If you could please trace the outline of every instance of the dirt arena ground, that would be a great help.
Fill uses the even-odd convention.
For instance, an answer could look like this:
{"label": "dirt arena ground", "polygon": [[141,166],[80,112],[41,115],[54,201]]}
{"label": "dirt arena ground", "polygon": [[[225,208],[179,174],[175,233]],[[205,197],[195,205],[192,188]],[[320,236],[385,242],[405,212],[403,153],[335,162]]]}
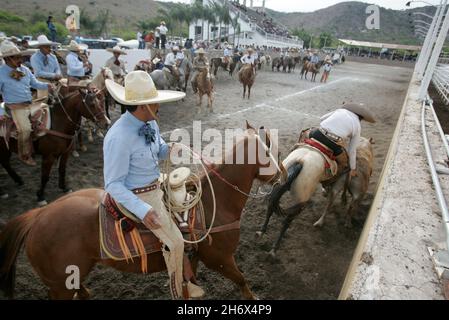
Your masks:
{"label": "dirt arena ground", "polygon": [[[203,130],[210,128],[244,128],[246,118],[255,126],[263,125],[272,129],[279,129],[279,143],[283,158],[295,142],[301,129],[319,124],[319,116],[336,109],[343,102],[364,102],[376,115],[379,121],[376,125],[363,124],[363,136],[375,138],[375,170],[370,186],[370,191],[359,212],[358,222],[352,230],[344,227],[343,220],[331,215],[322,229],[315,229],[312,225],[318,218],[325,205],[325,200],[318,191],[310,207],[294,221],[283,243],[276,259],[269,258],[267,254],[279,231],[281,220],[274,216],[268,233],[263,239],[256,239],[255,233],[262,224],[266,205],[262,200],[249,200],[243,216],[240,246],[236,254],[236,260],[256,295],[262,299],[335,299],[338,295],[369,209],[378,180],[411,77],[412,69],[406,68],[348,62],[333,69],[328,84],[313,83],[299,79],[298,71],[292,74],[260,72],[257,77],[251,100],[242,100],[242,89],[236,78],[232,79],[221,72],[216,82],[215,113],[198,115],[191,90],[186,101],[164,106],[161,110],[161,130],[167,137],[174,128],[191,128],[193,120],[201,120]],[[100,266],[92,272],[86,284],[92,291],[94,299],[169,299],[166,273],[145,276],[120,273]],[[6,220],[36,206],[35,195],[39,182],[39,169],[23,168],[14,156],[13,165],[26,182],[25,186],[17,188],[2,169],[0,172],[0,185],[8,191],[10,198],[2,201],[0,208],[0,218]],[[97,138],[93,145],[88,145],[89,150],[78,159],[70,159],[67,177],[73,190],[92,187],[102,187],[102,142]],[[17,299],[47,299],[47,293],[22,253],[18,260],[16,294]],[[200,265],[199,280],[206,290],[208,299],[240,299],[240,293],[230,281]],[[57,187],[57,172],[55,169],[46,192],[50,201],[62,196]],[[344,212],[344,208],[337,205],[336,212]]]}

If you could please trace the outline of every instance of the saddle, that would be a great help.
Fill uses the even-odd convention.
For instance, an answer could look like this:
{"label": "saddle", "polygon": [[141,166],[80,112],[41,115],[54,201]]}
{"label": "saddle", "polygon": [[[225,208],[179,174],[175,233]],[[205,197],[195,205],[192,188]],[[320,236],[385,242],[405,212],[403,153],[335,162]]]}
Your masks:
{"label": "saddle", "polygon": [[[51,119],[49,107],[47,104],[41,102],[42,99],[33,102],[30,107],[31,111],[30,119],[32,126],[32,136],[33,141],[45,135],[51,126]],[[9,110],[6,107],[4,103],[0,103],[0,116],[4,116],[4,119],[0,121],[0,135],[4,140],[7,146],[10,138],[17,139],[17,129],[11,114]]]}
{"label": "saddle", "polygon": [[[325,160],[325,175],[321,182],[331,182],[337,177],[347,172],[347,168],[345,164],[347,164],[348,160],[347,153],[343,152],[338,158],[333,155],[333,151],[328,147],[324,144],[317,140],[310,137],[310,132],[317,128],[311,128],[302,131],[299,138],[298,143],[296,143],[291,152],[299,148],[306,148],[311,149],[317,151],[322,155]],[[345,147],[342,143],[340,147],[345,148]]]}
{"label": "saddle", "polygon": [[[109,194],[105,193],[99,209],[99,215],[101,258],[120,261],[127,260],[133,261],[133,258],[142,257],[142,270],[145,274],[146,268],[146,257],[150,254],[162,251],[162,243],[137,217],[126,211],[120,210],[119,206]],[[187,227],[180,227],[177,219],[173,219],[187,241],[195,241],[203,236],[206,232],[206,225],[203,211],[194,207],[188,212]]]}

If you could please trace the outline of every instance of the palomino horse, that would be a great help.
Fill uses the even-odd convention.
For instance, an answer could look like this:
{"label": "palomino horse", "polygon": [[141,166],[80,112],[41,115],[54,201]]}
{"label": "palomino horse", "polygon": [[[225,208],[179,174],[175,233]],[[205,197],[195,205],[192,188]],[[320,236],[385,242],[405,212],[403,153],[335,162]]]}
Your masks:
{"label": "palomino horse", "polygon": [[[106,128],[110,124],[110,120],[105,116],[104,107],[100,102],[96,91],[81,89],[77,89],[76,91],[68,92],[69,89],[63,87],[60,91],[61,97],[50,110],[52,122],[50,130],[48,130],[46,135],[38,139],[34,143],[34,147],[35,153],[43,156],[41,171],[41,186],[37,193],[37,198],[40,205],[45,205],[45,188],[50,176],[51,169],[55,161],[59,160],[59,188],[64,192],[69,192],[70,188],[66,184],[66,165],[75,141],[77,133],[81,126],[81,116],[91,120],[99,124],[102,128]],[[0,162],[13,180],[19,185],[25,184],[22,179],[10,165],[10,159],[12,152],[17,152],[17,141],[11,137],[8,144],[2,139],[0,139]]]}
{"label": "palomino horse", "polygon": [[210,74],[209,68],[202,68],[198,73],[196,81],[197,81],[198,104],[200,108],[200,112],[201,112],[202,106],[202,101],[203,95],[207,95],[208,97],[208,108],[210,112],[213,112],[212,103],[213,105],[213,94],[214,86],[213,82],[212,77]]}
{"label": "palomino horse", "polygon": [[[88,291],[82,284],[94,266],[99,263],[124,272],[141,273],[141,258],[134,258],[133,262],[107,260],[100,258],[99,227],[98,210],[104,191],[100,189],[86,189],[65,196],[45,207],[32,210],[9,221],[0,234],[0,288],[11,298],[14,290],[16,259],[21,247],[25,245],[27,255],[31,264],[43,282],[49,289],[49,297],[53,299],[72,299],[75,293],[81,298],[88,298]],[[271,183],[281,177],[281,171],[271,152],[276,146],[270,141],[268,131],[262,130],[263,135],[258,135],[256,130],[248,128],[225,156],[224,165],[208,165],[216,201],[216,214],[214,227],[219,227],[211,236],[211,241],[204,241],[198,244],[198,248],[193,258],[192,267],[195,274],[199,260],[203,262],[207,268],[217,271],[237,285],[245,299],[254,299],[255,297],[235,262],[234,254],[238,247],[240,232],[239,223],[254,180],[258,179],[262,182]],[[213,209],[213,195],[205,176],[201,180],[203,188],[202,199],[205,210],[206,224],[211,225]],[[66,269],[70,265],[78,266],[81,286],[79,290],[69,290],[65,284],[67,276]],[[166,268],[161,251],[148,256],[148,273],[163,272]],[[244,155],[245,164],[235,164],[238,156]],[[256,157],[251,156],[253,151],[257,153]],[[265,144],[262,137],[266,137]]]}
{"label": "palomino horse", "polygon": [[316,81],[316,77],[317,75],[320,71],[320,69],[324,63],[324,61],[320,61],[316,64],[312,64],[311,62],[307,61],[305,62],[304,63],[301,72],[301,79],[303,79],[304,75],[306,80],[307,80],[307,75],[310,71],[312,74],[312,76],[311,81],[314,82]]}
{"label": "palomino horse", "polygon": [[[223,68],[222,69],[227,71],[227,65],[224,63],[223,62],[222,58],[212,58],[211,61],[211,67],[213,71],[214,76],[217,77],[217,75],[219,68]],[[232,77],[237,65],[237,63],[233,60],[235,59],[230,58],[229,66],[230,72],[229,70],[229,75]]]}
{"label": "palomino horse", "polygon": [[243,92],[243,99],[245,99],[247,89],[248,87],[248,99],[250,99],[251,89],[255,81],[255,73],[254,66],[251,64],[245,64],[239,72],[239,81],[242,83],[244,91]]}
{"label": "palomino horse", "polygon": [[[301,146],[289,154],[289,155],[283,162],[283,166],[289,173],[288,181],[290,182],[288,185],[290,189],[286,188],[287,184],[283,186],[276,187],[270,198],[268,208],[266,214],[266,219],[262,228],[257,234],[259,237],[266,233],[269,222],[271,217],[274,212],[281,216],[285,217],[282,226],[281,231],[278,238],[274,244],[270,254],[274,257],[279,248],[282,240],[292,221],[305,209],[319,184],[326,182],[326,161],[322,154],[315,149]],[[281,208],[279,203],[283,195],[289,190],[296,204],[286,209]],[[372,153],[371,144],[369,140],[363,138],[357,152],[359,155]],[[325,213],[315,225],[316,226],[322,225],[325,216],[332,204],[333,200],[329,201],[328,208]],[[344,175],[343,178],[337,179],[337,182],[345,184],[347,175]],[[360,168],[366,172],[367,165]],[[359,184],[359,181],[354,180],[355,187]],[[361,173],[365,177],[365,172]],[[367,174],[371,175],[371,171]],[[336,183],[332,180],[331,183]]]}

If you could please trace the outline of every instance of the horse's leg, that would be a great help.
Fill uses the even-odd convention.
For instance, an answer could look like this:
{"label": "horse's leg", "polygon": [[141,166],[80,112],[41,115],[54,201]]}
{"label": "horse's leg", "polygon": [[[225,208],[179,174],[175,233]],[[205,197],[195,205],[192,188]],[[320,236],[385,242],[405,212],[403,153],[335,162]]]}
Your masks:
{"label": "horse's leg", "polygon": [[[78,143],[80,151],[85,152],[87,152],[87,146],[84,144],[82,135],[82,131],[80,130],[78,134]],[[76,145],[74,148],[74,152],[76,152]],[[76,157],[76,154],[73,155]],[[79,153],[78,156],[79,158]]]}
{"label": "horse's leg", "polygon": [[[231,255],[215,255],[212,257],[208,257],[208,259],[203,261],[207,267],[218,272],[236,284],[239,288],[241,292],[243,298],[247,300],[255,300],[256,298],[250,289],[246,280],[241,272],[238,267],[233,256]],[[213,260],[213,263],[209,262]]]}
{"label": "horse's leg", "polygon": [[301,213],[305,206],[305,204],[299,204],[284,210],[287,215],[283,222],[282,226],[281,231],[277,240],[273,246],[272,250],[270,251],[270,255],[274,257],[276,253],[280,246],[282,240],[292,221]]}
{"label": "horse's leg", "polygon": [[43,159],[41,169],[41,186],[37,193],[38,203],[38,205],[43,206],[47,204],[47,202],[45,199],[45,187],[49,180],[51,170],[53,165],[56,159],[51,153],[50,155],[44,156],[43,155]]}
{"label": "horse's leg", "polygon": [[15,171],[11,166],[10,161],[10,159],[11,153],[8,151],[1,155],[0,156],[1,157],[0,160],[1,164],[8,174],[14,181],[14,182],[20,186],[24,185],[24,181],[23,180]]}
{"label": "horse's leg", "polygon": [[59,175],[59,188],[65,193],[71,192],[71,189],[67,187],[66,182],[66,168],[69,155],[71,153],[67,152],[63,154],[62,154],[59,161],[59,169],[58,167]]}
{"label": "horse's leg", "polygon": [[87,288],[82,284],[80,284],[80,289],[76,291],[75,298],[79,300],[89,300],[91,295],[91,293],[89,289]]}
{"label": "horse's leg", "polygon": [[248,100],[250,100],[251,91],[251,87],[253,86],[249,85],[248,86]]}
{"label": "horse's leg", "polygon": [[244,88],[243,95],[243,99],[245,99],[246,93],[246,86],[244,83],[243,88]]}
{"label": "horse's leg", "polygon": [[260,231],[256,232],[256,234],[258,237],[262,237],[267,231],[268,225],[273,214],[275,210],[273,207],[273,204],[270,202],[266,212],[266,217],[263,225]]}
{"label": "horse's leg", "polygon": [[320,218],[313,226],[316,227],[322,227],[324,224],[324,220],[326,216],[330,211],[334,203],[337,193],[338,190],[334,190],[337,188],[331,188],[331,189],[328,195],[328,203],[326,208],[324,212]]}

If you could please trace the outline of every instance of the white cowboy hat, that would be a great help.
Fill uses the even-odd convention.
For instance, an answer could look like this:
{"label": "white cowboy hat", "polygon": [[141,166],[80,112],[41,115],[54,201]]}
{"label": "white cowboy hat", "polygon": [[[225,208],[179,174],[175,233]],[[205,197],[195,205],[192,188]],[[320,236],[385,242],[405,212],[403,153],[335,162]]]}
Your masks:
{"label": "white cowboy hat", "polygon": [[106,87],[113,98],[119,103],[125,105],[142,105],[163,103],[177,101],[182,99],[187,95],[183,92],[166,90],[157,90],[155,85],[151,77],[147,72],[141,71],[131,71],[125,78],[123,87],[112,80],[106,79]]}
{"label": "white cowboy hat", "polygon": [[26,50],[22,51],[12,42],[8,40],[4,40],[0,45],[0,55],[3,59],[4,58],[12,56],[23,56],[30,55],[34,53],[34,51],[30,50]]}
{"label": "white cowboy hat", "polygon": [[180,50],[179,46],[174,46],[172,49],[172,51],[179,51]]}
{"label": "white cowboy hat", "polygon": [[165,25],[166,24],[165,21],[161,21],[161,25]]}
{"label": "white cowboy hat", "polygon": [[48,39],[46,35],[41,35],[37,37],[37,39],[38,43],[31,46],[33,47],[48,46],[52,46],[59,45],[59,43],[53,42]]}
{"label": "white cowboy hat", "polygon": [[233,48],[232,45],[228,45],[227,48],[228,49],[232,49]]}
{"label": "white cowboy hat", "polygon": [[156,59],[155,57],[152,61],[152,63],[156,65],[158,63],[162,60],[160,59],[156,57]]}
{"label": "white cowboy hat", "polygon": [[199,49],[195,51],[197,52],[195,53],[200,54],[206,54],[206,51],[202,48]]}
{"label": "white cowboy hat", "polygon": [[251,52],[249,51],[254,52],[254,49],[252,48],[248,48],[247,51],[249,52]]}
{"label": "white cowboy hat", "polygon": [[365,108],[363,104],[354,104],[350,103],[352,104],[345,104],[340,108],[345,109],[362,117],[364,118],[362,119],[368,122],[373,123],[375,123],[376,122],[375,117],[369,110]]}
{"label": "white cowboy hat", "polygon": [[113,53],[120,53],[122,55],[126,55],[128,54],[117,45],[112,48],[107,48],[106,51]]}

